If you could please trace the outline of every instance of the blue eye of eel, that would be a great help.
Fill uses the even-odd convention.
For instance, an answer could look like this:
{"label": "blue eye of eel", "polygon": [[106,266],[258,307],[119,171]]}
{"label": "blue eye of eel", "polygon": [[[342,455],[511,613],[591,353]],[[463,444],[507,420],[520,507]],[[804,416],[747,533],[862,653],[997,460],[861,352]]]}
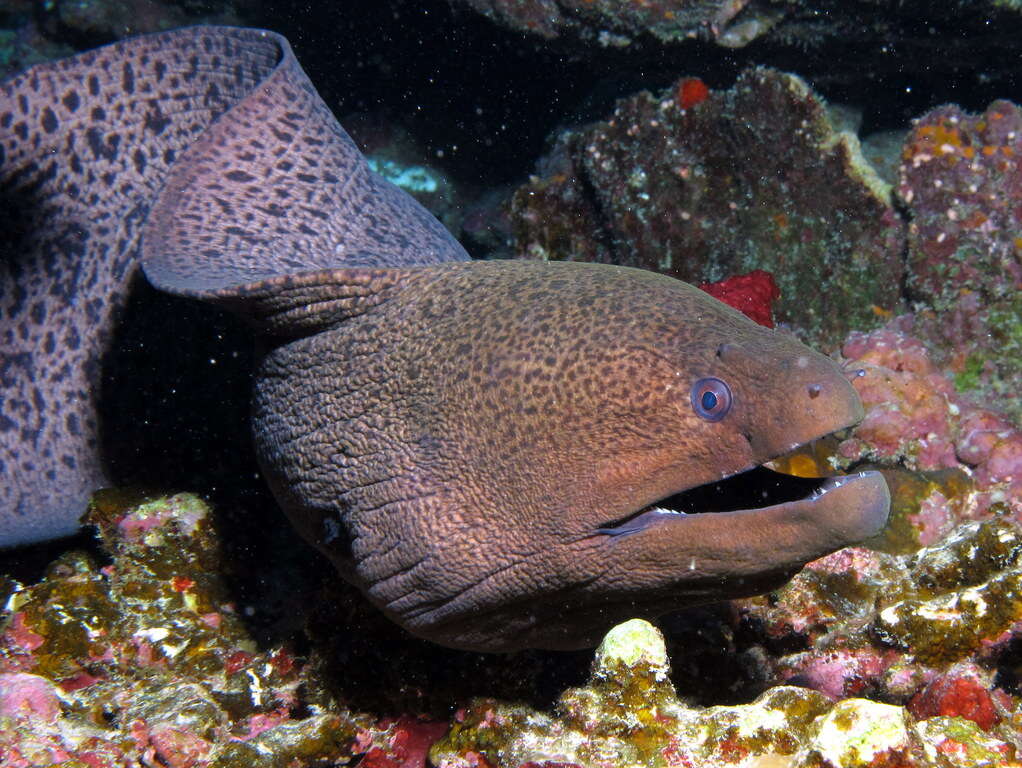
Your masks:
{"label": "blue eye of eel", "polygon": [[732,402],[732,395],[729,387],[724,381],[717,378],[708,377],[699,379],[693,384],[691,391],[691,401],[693,409],[698,416],[706,421],[717,422],[724,418],[730,410]]}

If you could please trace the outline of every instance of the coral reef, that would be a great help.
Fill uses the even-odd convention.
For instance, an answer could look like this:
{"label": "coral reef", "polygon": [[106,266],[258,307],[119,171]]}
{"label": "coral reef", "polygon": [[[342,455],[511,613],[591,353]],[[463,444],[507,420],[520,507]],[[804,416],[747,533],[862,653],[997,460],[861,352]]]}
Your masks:
{"label": "coral reef", "polygon": [[7,0],[0,9],[0,80],[38,62],[69,56],[78,51],[131,36],[200,23],[243,24],[238,7],[249,5],[248,0],[235,4],[220,1],[172,0],[89,0],[77,2],[32,2],[28,0]]}
{"label": "coral reef", "polygon": [[911,322],[902,326],[923,337],[939,354],[939,362],[955,372],[957,387],[1022,418],[1022,401],[1017,386],[1022,373],[1022,173],[1022,109],[1008,101],[994,101],[983,114],[969,115],[956,106],[939,107],[916,121],[903,149],[898,192],[911,218],[908,242],[909,266],[908,287],[921,306]]}
{"label": "coral reef", "polygon": [[[972,399],[960,395],[952,380],[943,374],[921,341],[904,333],[887,328],[868,334],[852,333],[842,349],[849,362],[860,374],[854,382],[868,412],[853,437],[837,449],[843,459],[853,461],[865,459],[890,463],[896,461],[902,467],[926,472],[941,471],[967,476],[976,496],[953,515],[952,519],[970,519],[988,511],[993,504],[1003,504],[1022,521],[1022,434],[1001,413],[976,405]],[[935,540],[941,532],[927,529],[934,521],[932,515],[917,522],[921,534]]]}
{"label": "coral reef", "polygon": [[797,59],[806,72],[817,69],[830,81],[883,81],[886,75],[903,77],[912,74],[934,80],[963,71],[982,71],[985,78],[1008,80],[1016,50],[997,30],[1016,28],[1020,6],[1016,0],[962,0],[937,7],[916,0],[882,7],[874,3],[845,3],[832,0],[787,0],[778,3],[765,0],[649,0],[637,3],[603,0],[452,0],[452,4],[467,6],[506,27],[560,43],[563,49],[588,51],[590,57],[605,49],[643,48],[652,39],[662,48],[701,39],[725,50],[752,47],[761,58]]}
{"label": "coral reef", "polygon": [[620,102],[609,120],[562,134],[540,174],[519,190],[513,201],[512,217],[518,252],[524,257],[610,262],[658,270],[697,284],[760,268],[772,272],[779,288],[778,320],[801,328],[811,339],[833,347],[851,328],[865,328],[878,322],[877,307],[888,313],[901,307],[902,266],[898,251],[905,229],[890,203],[890,191],[862,158],[855,136],[834,131],[821,100],[797,77],[759,68],[745,72],[728,92],[711,92],[706,99],[686,109],[681,106],[677,88],[656,97],[646,92]]}
{"label": "coral reef", "polygon": [[11,583],[0,638],[0,764],[14,768],[59,764],[100,768],[157,764],[169,768],[310,765],[371,752],[380,760],[423,748],[406,745],[416,723],[375,722],[335,706],[328,711],[302,694],[303,667],[285,647],[257,649],[227,595],[220,565],[220,545],[207,505],[187,494],[137,503],[110,493],[97,497],[90,513],[112,561],[104,566],[82,553],[70,552],[55,560],[40,583],[25,587]]}
{"label": "coral reef", "polygon": [[973,719],[919,709],[919,718],[904,707],[851,697],[835,703],[822,694],[802,687],[777,686],[746,705],[701,708],[689,706],[679,699],[670,680],[665,647],[659,632],[646,622],[634,620],[612,629],[598,650],[587,685],[564,692],[551,715],[491,700],[477,700],[458,715],[450,733],[432,747],[431,760],[442,768],[477,768],[481,766],[683,766],[694,768],[735,764],[792,768],[855,768],[867,766],[1015,766],[1016,744],[1001,734],[988,732]]}
{"label": "coral reef", "polygon": [[999,415],[969,403],[938,370],[920,340],[885,328],[868,334],[854,332],[843,347],[848,369],[868,411],[865,420],[846,441],[784,459],[789,469],[799,465],[813,472],[870,461],[883,468],[892,490],[892,519],[887,531],[866,547],[844,549],[810,564],[787,585],[771,595],[738,602],[736,622],[743,627],[748,645],[742,651],[765,684],[799,683],[838,700],[854,695],[904,705],[916,719],[955,716],[1018,747],[1020,715],[1015,673],[1022,602],[1022,433]]}
{"label": "coral reef", "polygon": [[88,2],[62,2],[40,3],[37,15],[39,26],[53,37],[74,41],[80,45],[97,45],[133,35],[155,32],[198,22],[229,24],[238,24],[240,20],[229,3],[217,1],[211,2],[197,2],[190,0],[92,0]]}
{"label": "coral reef", "polygon": [[583,3],[557,0],[463,0],[466,4],[485,15],[517,29],[552,39],[569,30],[590,27],[597,42],[603,46],[626,46],[637,35],[647,33],[664,42],[675,42],[706,34],[723,36],[722,44],[735,43],[744,38],[751,41],[757,31],[748,24],[728,31],[727,24],[748,3],[722,0],[706,3],[693,3],[688,0],[660,0],[642,3],[622,3],[605,0]]}

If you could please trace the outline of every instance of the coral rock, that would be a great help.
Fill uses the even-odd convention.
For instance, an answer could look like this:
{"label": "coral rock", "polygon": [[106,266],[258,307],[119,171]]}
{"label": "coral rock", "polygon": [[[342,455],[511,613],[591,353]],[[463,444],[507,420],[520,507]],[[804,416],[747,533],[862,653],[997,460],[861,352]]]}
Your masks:
{"label": "coral rock", "polygon": [[619,102],[608,120],[560,135],[543,172],[517,191],[511,208],[517,252],[523,257],[608,262],[660,271],[697,284],[759,269],[771,271],[780,289],[776,318],[805,330],[812,339],[835,345],[849,330],[877,324],[875,308],[898,309],[903,268],[898,254],[905,228],[891,205],[889,188],[862,157],[855,135],[834,130],[821,99],[798,77],[760,68],[744,72],[729,91],[713,91],[696,108],[680,109],[673,90],[657,96],[644,92]]}
{"label": "coral rock", "polygon": [[45,678],[35,675],[23,673],[0,673],[0,718],[5,718],[47,724],[52,723],[60,713],[61,709],[59,692],[56,686]]}
{"label": "coral rock", "polygon": [[8,602],[9,612],[0,625],[0,763],[13,766],[58,763],[89,766],[162,765],[172,768],[256,766],[270,768],[302,759],[308,762],[350,758],[355,729],[349,717],[336,714],[290,719],[291,707],[296,706],[302,671],[280,648],[259,652],[234,612],[220,568],[220,546],[208,506],[188,493],[140,503],[116,492],[99,494],[90,509],[90,521],[97,525],[112,562],[102,568],[82,553],[68,552],[52,564],[40,584],[16,587]]}
{"label": "coral rock", "polygon": [[1018,417],[1022,416],[1022,400],[1016,384],[1022,372],[1022,177],[1022,109],[1007,101],[994,101],[983,114],[967,114],[955,105],[937,108],[916,121],[904,146],[898,191],[911,216],[908,241],[910,289],[929,311],[917,312],[911,330],[927,339],[940,356],[940,362],[956,373],[956,383],[988,404],[995,404]]}
{"label": "coral rock", "polygon": [[909,758],[912,746],[906,713],[902,708],[863,699],[849,699],[836,704],[818,723],[809,748],[814,755],[819,757],[821,766],[840,768],[880,765],[884,766],[911,765]]}
{"label": "coral rock", "polygon": [[929,764],[943,768],[973,768],[977,766],[1007,768],[1017,767],[1019,763],[1014,760],[1016,749],[1012,744],[985,734],[971,721],[956,717],[933,717],[915,725],[914,730],[922,743],[925,756]]}

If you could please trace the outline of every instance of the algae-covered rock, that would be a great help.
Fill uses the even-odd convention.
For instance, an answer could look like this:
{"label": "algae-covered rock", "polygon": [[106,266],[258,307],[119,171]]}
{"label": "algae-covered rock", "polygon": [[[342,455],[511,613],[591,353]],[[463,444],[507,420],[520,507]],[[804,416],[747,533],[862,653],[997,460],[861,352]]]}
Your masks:
{"label": "algae-covered rock", "polygon": [[912,746],[906,713],[903,708],[861,699],[849,699],[838,703],[825,715],[816,722],[808,750],[822,767],[847,768],[859,766],[908,764]]}
{"label": "algae-covered rock", "polygon": [[[639,619],[614,627],[596,651],[587,684],[565,690],[548,710],[490,698],[474,700],[456,711],[449,724],[406,714],[396,719],[352,714],[323,694],[308,695],[323,684],[283,648],[260,649],[233,614],[209,509],[195,496],[180,495],[125,505],[116,497],[103,496],[91,510],[112,560],[101,568],[83,554],[67,553],[56,561],[38,585],[14,585],[0,635],[0,760],[13,766],[62,764],[104,768],[156,764],[172,768],[315,766],[360,760],[361,766],[421,766],[427,755],[439,768],[574,765],[580,768],[737,765],[778,768],[1011,765],[1018,746],[1018,706],[981,667],[966,662],[937,675],[919,662],[917,646],[899,649],[854,645],[853,638],[883,644],[868,631],[871,614],[858,601],[869,600],[881,609],[895,598],[979,588],[1016,566],[1019,536],[1008,520],[990,520],[964,526],[958,536],[913,556],[846,551],[806,570],[817,579],[789,589],[808,598],[814,586],[821,594],[803,604],[781,595],[775,611],[826,610],[830,618],[801,625],[816,644],[831,640],[831,674],[841,676],[856,658],[860,674],[872,674],[870,664],[882,662],[876,679],[890,678],[883,703],[853,697],[855,686],[828,687],[808,674],[804,681],[820,688],[774,685],[747,704],[703,707],[680,698],[672,682],[664,638],[657,628]],[[924,625],[906,643],[930,642],[932,628]],[[884,564],[897,563],[904,561],[884,583]],[[852,575],[845,583],[836,581],[842,570]],[[824,601],[827,590],[843,598]]]}
{"label": "algae-covered rock", "polygon": [[917,312],[912,329],[939,352],[939,362],[953,371],[958,388],[1012,415],[1022,418],[1022,399],[1017,385],[1022,372],[1022,164],[1022,109],[1009,101],[993,101],[982,114],[971,114],[954,105],[939,107],[916,120],[903,148],[898,192],[911,218],[908,243],[909,288],[925,310]]}
{"label": "algae-covered rock", "polygon": [[944,768],[973,768],[977,766],[1011,766],[1020,764],[1012,759],[1016,752],[1010,744],[985,734],[974,722],[956,717],[934,717],[915,724],[913,728],[923,746],[925,758],[930,764]]}
{"label": "algae-covered rock", "polygon": [[701,768],[736,765],[764,768],[838,768],[1011,765],[1017,746],[997,734],[986,732],[967,719],[943,716],[917,721],[905,707],[856,697],[834,702],[819,692],[787,685],[771,688],[749,704],[703,708],[687,705],[670,689],[650,684],[665,667],[659,633],[644,622],[631,621],[612,630],[599,651],[587,685],[564,693],[552,715],[491,700],[477,700],[460,716],[449,734],[434,745],[429,755],[434,764],[445,768],[576,766],[580,768],[682,766]]}
{"label": "algae-covered rock", "polygon": [[777,319],[805,330],[810,338],[834,345],[852,328],[865,328],[877,323],[877,307],[889,312],[900,307],[902,223],[891,205],[890,190],[862,157],[856,136],[833,129],[823,101],[798,77],[764,69],[747,70],[728,91],[712,92],[695,105],[685,100],[682,89],[655,95],[645,92],[621,101],[608,120],[560,135],[543,176],[533,178],[515,194],[512,215],[517,250],[522,257],[608,262],[657,270],[698,284],[761,268],[773,274],[781,293],[775,308]]}
{"label": "algae-covered rock", "polygon": [[596,651],[593,674],[596,678],[608,680],[619,680],[639,669],[648,670],[657,682],[666,679],[669,669],[669,662],[662,635],[654,626],[645,620],[634,619],[616,626],[608,632]]}
{"label": "algae-covered rock", "polygon": [[309,718],[298,713],[298,687],[303,683],[300,667],[285,648],[258,649],[235,611],[221,568],[219,539],[208,506],[190,493],[140,501],[115,493],[98,494],[90,509],[89,521],[96,525],[112,562],[101,566],[82,553],[68,552],[53,563],[39,584],[15,587],[0,623],[0,761],[5,765],[49,765],[38,760],[42,754],[55,764],[92,766],[162,765],[178,768],[209,765],[228,766],[303,764],[351,756],[357,725],[348,712]]}

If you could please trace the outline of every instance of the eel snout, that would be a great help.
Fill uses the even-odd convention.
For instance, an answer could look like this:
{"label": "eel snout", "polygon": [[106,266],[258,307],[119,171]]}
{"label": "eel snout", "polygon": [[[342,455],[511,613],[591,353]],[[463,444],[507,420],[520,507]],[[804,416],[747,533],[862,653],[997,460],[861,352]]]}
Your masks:
{"label": "eel snout", "polygon": [[[863,405],[841,369],[825,357],[794,347],[786,354],[779,348],[772,379],[755,369],[759,362],[740,348],[729,346],[719,358],[725,366],[713,379],[700,379],[693,385],[692,408],[700,414],[705,390],[714,392],[705,402],[719,405],[720,397],[702,381],[726,383],[734,393],[732,410],[714,422],[712,413],[704,414],[705,430],[729,448],[734,461],[718,478],[678,475],[675,487],[660,486],[655,499],[647,495],[595,527],[610,560],[639,574],[635,581],[654,592],[686,593],[695,601],[705,594],[716,599],[754,594],[771,588],[799,570],[805,563],[878,534],[886,523],[891,502],[886,482],[881,473],[869,471],[831,477],[799,477],[774,470],[774,460],[820,438],[851,427],[863,419]],[[778,388],[756,401],[757,391],[743,382],[769,380]]]}
{"label": "eel snout", "polygon": [[637,570],[659,574],[698,591],[707,578],[720,598],[721,578],[728,577],[730,597],[757,593],[789,577],[805,563],[844,546],[852,545],[879,533],[887,522],[890,500],[888,487],[881,473],[872,470],[841,476],[807,478],[784,474],[760,465],[722,480],[677,492],[599,529],[618,558]]}
{"label": "eel snout", "polygon": [[886,524],[889,502],[886,483],[879,472],[873,471],[830,477],[801,477],[778,472],[764,466],[759,466],[715,483],[702,485],[676,493],[600,529],[601,533],[611,536],[628,536],[661,524],[694,525],[689,519],[699,515],[718,514],[723,516],[717,525],[731,525],[734,518],[741,517],[750,524],[758,516],[770,513],[787,513],[796,519],[800,514],[807,515],[806,524],[821,527],[850,543],[875,535]]}

